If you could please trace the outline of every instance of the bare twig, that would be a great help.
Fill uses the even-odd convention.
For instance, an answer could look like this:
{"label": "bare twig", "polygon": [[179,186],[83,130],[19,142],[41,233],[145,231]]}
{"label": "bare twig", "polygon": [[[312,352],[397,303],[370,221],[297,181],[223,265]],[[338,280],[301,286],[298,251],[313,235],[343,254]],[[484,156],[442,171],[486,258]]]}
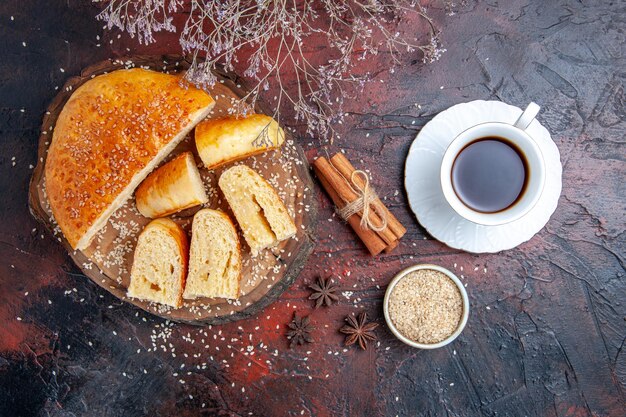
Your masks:
{"label": "bare twig", "polygon": [[[390,56],[391,68],[400,63],[403,54],[419,51],[424,62],[431,62],[439,58],[444,49],[439,46],[437,29],[421,5],[415,0],[353,0],[349,1],[327,0],[92,0],[104,6],[98,18],[105,22],[109,29],[117,28],[138,39],[140,43],[147,44],[155,42],[154,34],[161,31],[179,32],[182,51],[192,57],[192,63],[186,75],[187,80],[202,88],[211,87],[217,80],[213,71],[219,63],[228,71],[242,70],[243,76],[254,83],[238,111],[245,112],[272,84],[276,92],[275,115],[278,119],[282,107],[289,106],[293,109],[296,121],[305,123],[309,134],[332,139],[334,122],[341,122],[343,101],[346,97],[347,84],[362,88],[369,79],[369,73],[359,73],[359,62],[384,52]],[[396,29],[399,23],[407,14],[414,14],[425,22],[424,28],[428,31],[429,41],[425,44],[403,37]],[[322,60],[307,48],[307,41],[316,38],[315,46],[325,43]],[[174,16],[178,12],[187,16],[182,24],[174,25]],[[295,79],[296,85],[288,90],[285,79]]]}

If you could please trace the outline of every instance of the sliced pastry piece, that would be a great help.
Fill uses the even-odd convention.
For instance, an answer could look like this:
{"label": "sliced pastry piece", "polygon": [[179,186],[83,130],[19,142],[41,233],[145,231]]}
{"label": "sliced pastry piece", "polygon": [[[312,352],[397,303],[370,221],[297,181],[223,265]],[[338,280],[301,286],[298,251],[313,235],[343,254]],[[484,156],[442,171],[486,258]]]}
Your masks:
{"label": "sliced pastry piece", "polygon": [[112,213],[124,204],[144,178],[166,157],[195,125],[207,116],[214,105],[214,100],[203,91],[192,87],[185,88],[180,85],[181,76],[140,69],[116,70],[94,77],[75,90],[61,111],[55,126],[45,165],[45,188],[53,215],[69,244],[75,249],[86,249],[95,235],[107,222]]}
{"label": "sliced pastry piece", "polygon": [[150,218],[163,217],[194,206],[206,203],[208,199],[198,170],[191,152],[184,152],[160,167],[149,175],[136,190],[135,194],[137,210],[144,216]]}
{"label": "sliced pastry piece", "polygon": [[244,118],[232,116],[218,119],[208,119],[200,123],[195,130],[195,139],[198,153],[207,169],[213,169],[224,164],[245,158],[252,155],[278,148],[283,144],[285,137],[284,131],[272,117],[262,114],[253,114]]}
{"label": "sliced pastry piece", "polygon": [[160,218],[152,221],[144,228],[139,237],[136,245],[127,296],[167,305],[179,308],[182,304],[182,297],[187,273],[188,239],[184,230],[172,220],[167,218]]}
{"label": "sliced pastry piece", "polygon": [[234,299],[239,297],[241,270],[241,258],[239,241],[236,230],[228,215],[218,210],[204,209],[197,212],[193,219],[189,264],[189,271],[183,298],[192,299],[199,297],[216,297]]}
{"label": "sliced pastry piece", "polygon": [[240,165],[228,169],[221,176],[219,180],[219,186],[227,200],[243,232],[245,239],[254,255],[263,249],[277,245],[281,241],[285,240],[295,235],[296,227],[285,206],[272,186],[255,171],[244,165]]}

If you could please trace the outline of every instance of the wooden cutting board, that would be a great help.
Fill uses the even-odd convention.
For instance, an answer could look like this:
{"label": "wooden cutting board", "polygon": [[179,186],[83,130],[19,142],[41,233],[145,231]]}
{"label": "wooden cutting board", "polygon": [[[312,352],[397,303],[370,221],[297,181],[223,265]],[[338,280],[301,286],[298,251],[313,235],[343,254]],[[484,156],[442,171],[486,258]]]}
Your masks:
{"label": "wooden cutting board", "polygon": [[[55,223],[46,198],[44,183],[44,169],[47,153],[57,118],[67,100],[78,87],[93,77],[104,73],[133,66],[172,73],[186,70],[190,64],[180,56],[140,56],[101,62],[83,70],[80,76],[69,79],[50,105],[43,121],[38,151],[38,162],[31,179],[29,194],[30,213],[50,230],[66,249],[80,270],[91,280],[117,297],[151,313],[171,320],[196,324],[220,324],[245,318],[260,311],[280,296],[296,278],[313,248],[312,234],[317,211],[309,168],[302,150],[287,131],[285,143],[281,149],[248,158],[240,162],[253,168],[274,186],[294,219],[298,232],[295,237],[283,242],[277,247],[253,257],[241,236],[243,265],[240,298],[236,301],[214,298],[200,298],[196,300],[185,300],[183,306],[177,309],[126,297],[134,250],[139,233],[150,220],[138,214],[133,197],[115,212],[88,248],[82,251],[72,249]],[[236,76],[218,72],[219,81],[209,92],[217,102],[210,117],[221,117],[229,114],[237,101],[246,94]],[[200,171],[211,201],[205,207],[224,210],[235,219],[217,186],[217,178],[231,164],[212,171],[201,167]],[[163,163],[186,150],[191,150],[199,163],[192,131]],[[183,211],[171,217],[189,233],[193,215],[200,207]],[[258,104],[255,112],[265,113]]]}

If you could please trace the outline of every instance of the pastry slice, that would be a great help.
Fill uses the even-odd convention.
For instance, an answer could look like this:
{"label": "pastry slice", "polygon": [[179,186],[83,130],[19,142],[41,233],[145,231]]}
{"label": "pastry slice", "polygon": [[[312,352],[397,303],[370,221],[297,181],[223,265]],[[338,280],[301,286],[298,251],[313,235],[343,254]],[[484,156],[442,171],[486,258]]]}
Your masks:
{"label": "pastry slice", "polygon": [[226,170],[221,176],[218,183],[236,218],[243,232],[244,237],[254,255],[266,248],[274,246],[296,234],[297,229],[285,206],[272,186],[255,171],[244,165],[239,165]]}
{"label": "pastry slice", "polygon": [[198,153],[207,169],[213,169],[224,164],[242,159],[246,157],[279,148],[283,144],[285,137],[284,131],[272,117],[262,114],[253,114],[244,118],[232,116],[218,119],[206,119],[195,127],[195,140]]}
{"label": "pastry slice", "polygon": [[180,226],[170,219],[164,218],[151,221],[140,234],[136,245],[127,296],[180,308],[182,304],[182,297],[187,271],[188,241],[186,233]]}
{"label": "pastry slice", "polygon": [[216,297],[234,299],[238,298],[240,289],[239,285],[241,274],[241,260],[239,240],[234,225],[226,214],[218,210],[204,209],[197,212],[193,219],[189,264],[189,272],[183,297],[187,299],[194,299],[200,297]]}
{"label": "pastry slice", "polygon": [[176,157],[153,172],[142,182],[135,193],[137,210],[145,217],[154,218],[166,216],[191,207],[206,203],[208,199],[198,170],[191,152],[184,152]]}

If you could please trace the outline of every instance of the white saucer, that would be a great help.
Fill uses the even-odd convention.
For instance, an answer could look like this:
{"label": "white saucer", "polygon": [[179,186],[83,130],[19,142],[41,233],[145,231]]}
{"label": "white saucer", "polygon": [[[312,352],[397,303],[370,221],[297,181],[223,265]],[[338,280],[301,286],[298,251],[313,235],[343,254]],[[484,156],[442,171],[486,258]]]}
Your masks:
{"label": "white saucer", "polygon": [[405,166],[405,186],[411,208],[420,223],[433,237],[451,247],[474,253],[493,253],[513,248],[527,241],[543,228],[556,208],[561,191],[562,168],[559,152],[548,131],[535,119],[529,126],[526,131],[536,142],[541,150],[546,164],[546,181],[542,195],[537,204],[524,217],[507,224],[496,226],[484,226],[473,223],[459,216],[448,204],[444,198],[440,183],[440,166],[444,152],[452,140],[461,132],[474,125],[485,122],[504,122],[513,124],[522,113],[522,109],[497,101],[488,101],[479,100],[455,105],[440,113],[424,126],[410,147]]}

